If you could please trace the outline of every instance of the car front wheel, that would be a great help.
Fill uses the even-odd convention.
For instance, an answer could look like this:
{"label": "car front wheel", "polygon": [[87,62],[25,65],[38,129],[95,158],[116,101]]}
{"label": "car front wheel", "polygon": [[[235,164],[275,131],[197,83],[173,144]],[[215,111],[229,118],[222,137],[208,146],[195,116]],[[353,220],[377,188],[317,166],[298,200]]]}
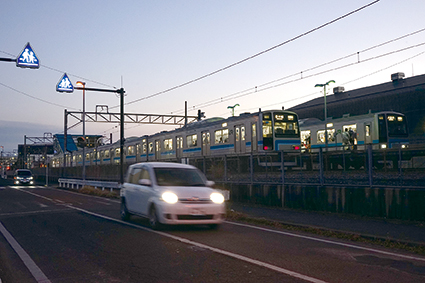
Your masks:
{"label": "car front wheel", "polygon": [[131,215],[128,211],[126,204],[125,199],[123,199],[121,200],[121,204],[120,211],[121,219],[125,221],[129,220]]}
{"label": "car front wheel", "polygon": [[156,230],[160,230],[163,228],[163,224],[160,223],[158,218],[157,213],[155,206],[153,206],[150,208],[149,215],[149,224],[152,229]]}

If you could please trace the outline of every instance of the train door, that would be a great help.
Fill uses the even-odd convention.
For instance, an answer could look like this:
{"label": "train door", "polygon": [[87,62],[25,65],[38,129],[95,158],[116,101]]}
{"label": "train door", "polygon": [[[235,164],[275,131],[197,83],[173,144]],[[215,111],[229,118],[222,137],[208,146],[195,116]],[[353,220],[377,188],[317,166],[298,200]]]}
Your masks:
{"label": "train door", "polygon": [[251,128],[251,150],[254,152],[258,151],[257,150],[258,143],[257,136],[257,125],[256,123],[252,123]]}
{"label": "train door", "polygon": [[176,137],[176,158],[181,158],[183,153],[183,137],[179,136],[180,137]]}
{"label": "train door", "polygon": [[155,160],[160,160],[161,149],[161,145],[160,140],[156,140],[155,143]]}
{"label": "train door", "polygon": [[372,127],[371,122],[366,122],[368,123],[364,123],[364,143],[367,144],[372,144],[372,138],[371,131]]}
{"label": "train door", "polygon": [[235,147],[235,152],[238,153],[244,153],[246,149],[245,140],[245,126],[243,125],[238,125],[234,127],[235,139],[234,143]]}
{"label": "train door", "polygon": [[206,132],[202,132],[202,155],[205,156],[209,156],[210,154],[210,134],[207,130]]}

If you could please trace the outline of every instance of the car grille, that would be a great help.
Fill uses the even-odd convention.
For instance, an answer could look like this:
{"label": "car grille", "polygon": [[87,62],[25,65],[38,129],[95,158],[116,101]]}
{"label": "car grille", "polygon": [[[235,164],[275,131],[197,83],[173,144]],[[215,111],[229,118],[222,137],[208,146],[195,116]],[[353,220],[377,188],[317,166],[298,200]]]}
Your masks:
{"label": "car grille", "polygon": [[178,220],[209,220],[213,219],[214,215],[177,215]]}
{"label": "car grille", "polygon": [[184,199],[179,199],[179,202],[183,203],[198,204],[208,204],[213,202],[209,199],[205,199],[191,198],[186,198]]}

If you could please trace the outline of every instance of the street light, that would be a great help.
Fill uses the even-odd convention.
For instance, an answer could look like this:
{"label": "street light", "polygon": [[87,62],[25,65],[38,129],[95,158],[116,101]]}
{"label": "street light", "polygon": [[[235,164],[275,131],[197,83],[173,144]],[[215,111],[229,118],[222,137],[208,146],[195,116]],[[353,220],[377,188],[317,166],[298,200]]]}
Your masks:
{"label": "street light", "polygon": [[86,178],[86,168],[85,148],[86,144],[85,127],[85,82],[79,81],[78,82],[77,80],[76,85],[82,87],[83,93],[83,112],[82,116],[83,132],[83,142],[84,140],[83,147],[83,161],[82,178],[84,182]]}
{"label": "street light", "polygon": [[236,104],[232,106],[228,106],[227,109],[231,109],[232,113],[232,118],[234,115],[234,111],[235,107],[240,106],[239,104]]}
{"label": "street light", "polygon": [[325,128],[325,142],[326,150],[328,147],[328,139],[327,122],[327,114],[326,97],[326,86],[330,84],[331,83],[335,83],[335,81],[334,80],[330,80],[324,84],[316,84],[315,87],[323,87],[324,89],[324,110]]}

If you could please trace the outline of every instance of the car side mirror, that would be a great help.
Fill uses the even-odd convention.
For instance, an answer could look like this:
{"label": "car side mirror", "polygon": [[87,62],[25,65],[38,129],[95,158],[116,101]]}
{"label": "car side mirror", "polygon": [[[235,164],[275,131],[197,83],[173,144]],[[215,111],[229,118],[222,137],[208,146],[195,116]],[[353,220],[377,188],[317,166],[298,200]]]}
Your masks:
{"label": "car side mirror", "polygon": [[206,181],[206,186],[208,187],[212,187],[216,184],[215,183],[214,181],[208,181],[210,180]]}
{"label": "car side mirror", "polygon": [[141,185],[146,186],[152,186],[152,184],[151,180],[147,179],[140,179],[138,183]]}

